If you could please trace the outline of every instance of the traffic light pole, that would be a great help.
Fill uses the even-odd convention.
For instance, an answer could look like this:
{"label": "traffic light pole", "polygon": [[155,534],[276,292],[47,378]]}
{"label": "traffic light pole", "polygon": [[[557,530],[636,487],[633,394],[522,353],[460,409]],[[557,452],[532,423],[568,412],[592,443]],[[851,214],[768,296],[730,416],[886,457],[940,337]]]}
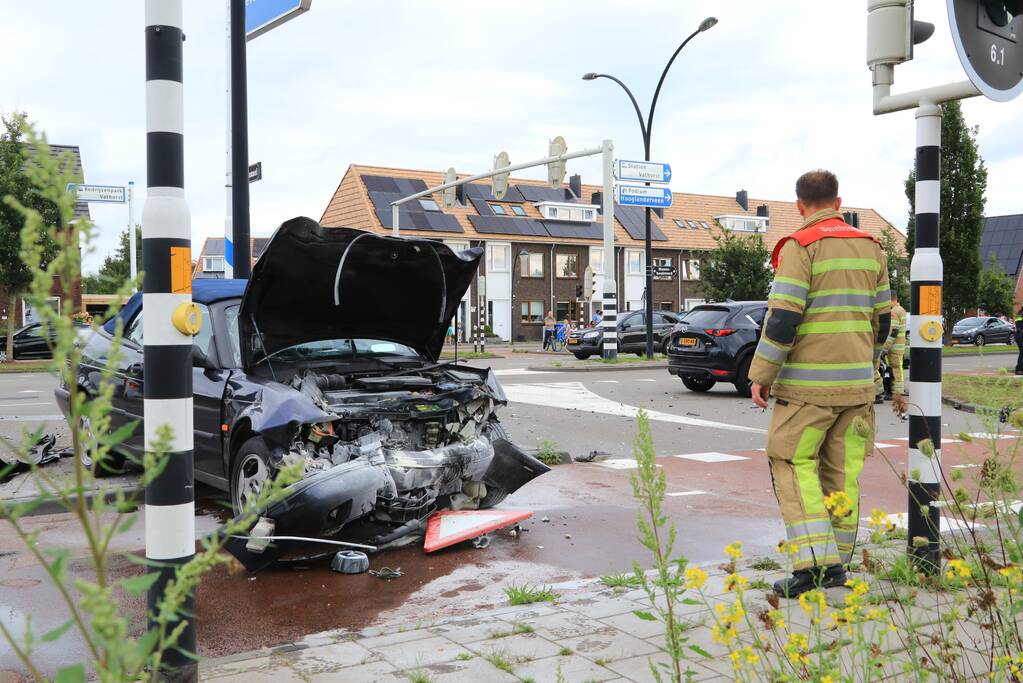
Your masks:
{"label": "traffic light pole", "polygon": [[617,286],[615,277],[614,227],[613,143],[609,140],[605,140],[602,147],[603,187],[602,197],[603,207],[603,316],[602,323],[603,337],[601,355],[602,359],[616,359],[618,347],[617,338]]}
{"label": "traffic light pole", "polygon": [[[191,302],[191,237],[189,212],[184,193],[184,160],[182,59],[184,35],[182,29],[182,0],[145,0],[145,41],[147,148],[147,193],[142,220],[144,343],[144,442],[146,451],[154,452],[160,429],[166,426],[172,431],[165,466],[145,489],[145,550],[150,572],[158,575],[148,591],[149,630],[158,627],[154,620],[168,583],[175,578],[177,569],[195,556],[193,452],[192,332],[185,333],[181,315],[194,317],[194,306]],[[186,623],[176,645],[165,653],[165,664],[174,671],[174,680],[196,680],[196,665],[193,658],[196,651],[194,595],[187,598],[177,619]],[[178,625],[173,623],[168,626],[168,633]]]}
{"label": "traffic light pole", "polygon": [[248,162],[247,91],[247,67],[245,21],[245,0],[230,0],[230,41],[231,49],[230,72],[231,159],[232,173],[231,197],[232,211],[232,248],[233,274],[235,278],[247,279],[251,274]]}

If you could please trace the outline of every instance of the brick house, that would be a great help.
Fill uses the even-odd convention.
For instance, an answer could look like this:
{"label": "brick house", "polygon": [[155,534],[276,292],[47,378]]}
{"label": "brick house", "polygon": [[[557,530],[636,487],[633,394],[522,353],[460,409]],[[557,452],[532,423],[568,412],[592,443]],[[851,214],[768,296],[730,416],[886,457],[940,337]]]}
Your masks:
{"label": "brick house", "polygon": [[1023,303],[1023,214],[985,217],[980,249],[982,262],[982,267],[987,267],[992,256],[1005,273],[1011,277],[1015,283],[1015,314]]}
{"label": "brick house", "polygon": [[[496,201],[486,180],[462,187],[453,208],[443,209],[439,194],[402,206],[400,219],[401,234],[440,240],[454,248],[485,247],[480,273],[486,276],[485,322],[501,339],[519,341],[540,339],[543,317],[549,309],[560,319],[587,321],[600,305],[603,267],[602,186],[583,184],[577,174],[561,189],[552,189],[543,181],[511,178],[505,198]],[[730,197],[673,192],[674,205],[652,216],[653,265],[673,265],[675,276],[654,278],[653,293],[655,308],[675,311],[703,303],[699,271],[701,257],[715,247],[712,228],[716,224],[736,232],[760,232],[769,250],[782,237],[798,229],[802,221],[793,202],[752,199],[743,190]],[[350,165],[319,220],[326,227],[350,227],[382,234],[391,234],[391,201],[445,182],[442,172]],[[644,210],[615,205],[615,270],[620,310],[642,309],[645,285]],[[876,235],[891,224],[871,208],[844,208],[862,229]],[[471,329],[476,299],[476,282],[465,298],[457,318],[463,330]],[[588,265],[596,276],[594,301],[577,295]]]}

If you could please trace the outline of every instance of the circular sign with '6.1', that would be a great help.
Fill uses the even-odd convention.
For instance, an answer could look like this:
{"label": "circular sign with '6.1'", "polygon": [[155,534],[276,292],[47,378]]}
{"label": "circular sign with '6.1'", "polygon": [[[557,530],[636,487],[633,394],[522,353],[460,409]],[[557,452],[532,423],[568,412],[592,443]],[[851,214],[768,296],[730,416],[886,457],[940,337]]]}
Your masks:
{"label": "circular sign with '6.1'", "polygon": [[947,0],[948,12],[952,36],[961,62],[971,81],[986,97],[997,101],[1008,101],[1023,92],[1023,0]]}

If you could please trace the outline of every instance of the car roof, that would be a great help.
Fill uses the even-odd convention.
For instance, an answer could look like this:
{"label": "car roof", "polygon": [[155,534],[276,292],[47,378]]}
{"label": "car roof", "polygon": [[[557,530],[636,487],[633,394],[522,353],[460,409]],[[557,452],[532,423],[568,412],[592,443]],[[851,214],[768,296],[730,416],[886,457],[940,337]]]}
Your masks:
{"label": "car roof", "polygon": [[[197,279],[192,281],[192,302],[208,305],[225,299],[240,298],[244,293],[247,280],[241,279]],[[105,323],[103,327],[107,332],[113,334],[116,328],[116,320],[121,319],[126,325],[142,307],[142,293],[138,292],[131,296],[117,315]]]}
{"label": "car roof", "polygon": [[720,302],[708,302],[694,306],[691,310],[703,307],[722,307],[736,309],[762,307],[767,306],[767,301],[724,301]]}

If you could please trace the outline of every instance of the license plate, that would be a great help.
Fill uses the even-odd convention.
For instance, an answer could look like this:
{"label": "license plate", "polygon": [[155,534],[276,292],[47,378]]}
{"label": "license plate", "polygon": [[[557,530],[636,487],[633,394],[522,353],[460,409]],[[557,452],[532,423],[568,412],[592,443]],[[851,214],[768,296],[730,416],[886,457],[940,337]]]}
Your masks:
{"label": "license plate", "polygon": [[680,346],[690,346],[688,347],[696,346],[697,342],[697,338],[682,338],[678,341]]}
{"label": "license plate", "polygon": [[579,339],[570,338],[569,340],[568,338],[568,344],[570,345],[574,345],[579,343]]}

